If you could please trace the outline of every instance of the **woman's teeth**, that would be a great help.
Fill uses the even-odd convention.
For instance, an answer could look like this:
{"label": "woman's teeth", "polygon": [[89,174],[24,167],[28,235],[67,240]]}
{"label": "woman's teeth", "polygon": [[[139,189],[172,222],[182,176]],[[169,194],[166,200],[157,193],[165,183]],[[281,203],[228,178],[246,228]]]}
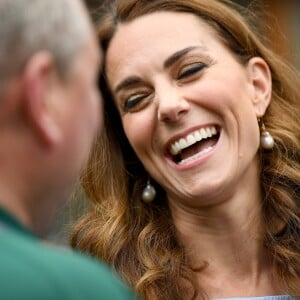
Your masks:
{"label": "woman's teeth", "polygon": [[[172,144],[169,148],[169,152],[174,156],[178,155],[182,150],[187,148],[198,142],[205,139],[210,138],[218,134],[218,132],[215,126],[210,126],[212,127],[202,128],[197,130],[189,134],[184,138],[181,138]],[[191,157],[181,161],[181,163],[182,163],[187,160],[193,159],[194,158],[195,160],[194,156],[199,156],[205,153],[201,153],[205,151],[206,151],[205,154],[206,153],[211,150],[212,147],[209,147],[192,156]]]}

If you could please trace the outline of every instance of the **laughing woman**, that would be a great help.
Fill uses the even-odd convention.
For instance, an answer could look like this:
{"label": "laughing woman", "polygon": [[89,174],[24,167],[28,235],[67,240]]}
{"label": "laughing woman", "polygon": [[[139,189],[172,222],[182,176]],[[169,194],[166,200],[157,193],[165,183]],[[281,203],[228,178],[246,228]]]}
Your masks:
{"label": "laughing woman", "polygon": [[72,246],[104,260],[115,268],[143,299],[203,299],[261,297],[265,299],[296,299],[300,292],[300,104],[299,74],[278,58],[258,37],[239,13],[231,5],[212,0],[120,0],[110,10],[101,12],[102,19],[97,23],[100,42],[105,50],[105,76],[99,81],[105,97],[106,131],[104,136],[99,137],[83,180],[83,185],[93,205],[91,211],[76,225],[72,239]]}

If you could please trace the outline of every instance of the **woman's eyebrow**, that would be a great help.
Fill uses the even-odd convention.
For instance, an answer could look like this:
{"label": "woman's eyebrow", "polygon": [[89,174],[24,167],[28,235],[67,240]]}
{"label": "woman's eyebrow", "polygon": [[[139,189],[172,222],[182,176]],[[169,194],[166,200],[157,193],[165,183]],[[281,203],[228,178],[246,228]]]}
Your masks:
{"label": "woman's eyebrow", "polygon": [[143,81],[137,76],[131,76],[126,78],[119,83],[114,90],[115,95],[118,92],[123,89],[127,89],[131,87],[135,86]]}
{"label": "woman's eyebrow", "polygon": [[207,51],[207,48],[203,46],[191,46],[186,48],[185,48],[176,52],[166,59],[163,65],[165,69],[169,68],[174,64],[182,57],[186,55],[188,53],[196,49],[201,49],[205,51]]}

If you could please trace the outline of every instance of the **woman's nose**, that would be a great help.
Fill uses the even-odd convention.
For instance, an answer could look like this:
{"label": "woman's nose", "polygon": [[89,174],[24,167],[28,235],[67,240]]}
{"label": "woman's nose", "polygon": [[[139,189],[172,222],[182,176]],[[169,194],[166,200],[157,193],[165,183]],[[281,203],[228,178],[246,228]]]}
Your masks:
{"label": "woman's nose", "polygon": [[181,95],[177,89],[173,88],[174,89],[165,90],[159,94],[157,95],[158,109],[158,120],[162,122],[174,122],[178,121],[189,111],[190,107],[190,103]]}

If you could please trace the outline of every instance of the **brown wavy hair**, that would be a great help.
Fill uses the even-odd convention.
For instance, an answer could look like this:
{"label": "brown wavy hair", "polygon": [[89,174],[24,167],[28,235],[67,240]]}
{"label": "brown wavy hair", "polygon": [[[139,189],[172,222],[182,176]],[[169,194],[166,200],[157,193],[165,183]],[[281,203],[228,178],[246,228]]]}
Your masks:
{"label": "brown wavy hair", "polygon": [[[87,168],[82,178],[82,184],[92,205],[90,211],[79,220],[74,229],[71,241],[73,247],[89,253],[107,262],[131,285],[142,299],[181,299],[185,296],[205,298],[205,292],[196,283],[195,276],[183,247],[177,237],[164,191],[158,183],[154,183],[158,193],[154,202],[147,204],[141,201],[141,195],[147,179],[147,173],[132,149],[124,133],[121,121],[112,97],[107,87],[104,73],[99,82],[105,101],[105,130],[100,135],[94,148]],[[202,0],[121,0],[101,8],[93,15],[99,35],[99,41],[105,52],[119,24],[125,23],[145,14],[158,11],[171,11],[192,13],[207,22],[217,33],[219,38],[232,52],[240,62],[246,64],[249,59],[256,56],[262,57],[270,67],[272,78],[272,99],[264,118],[265,124],[277,143],[271,152],[260,152],[260,180],[264,197],[262,204],[266,229],[265,231],[264,244],[274,265],[275,271],[286,293],[293,295],[300,295],[300,135],[300,90],[299,73],[271,51],[257,34],[257,30],[253,29],[239,9],[235,9],[230,1]]]}

